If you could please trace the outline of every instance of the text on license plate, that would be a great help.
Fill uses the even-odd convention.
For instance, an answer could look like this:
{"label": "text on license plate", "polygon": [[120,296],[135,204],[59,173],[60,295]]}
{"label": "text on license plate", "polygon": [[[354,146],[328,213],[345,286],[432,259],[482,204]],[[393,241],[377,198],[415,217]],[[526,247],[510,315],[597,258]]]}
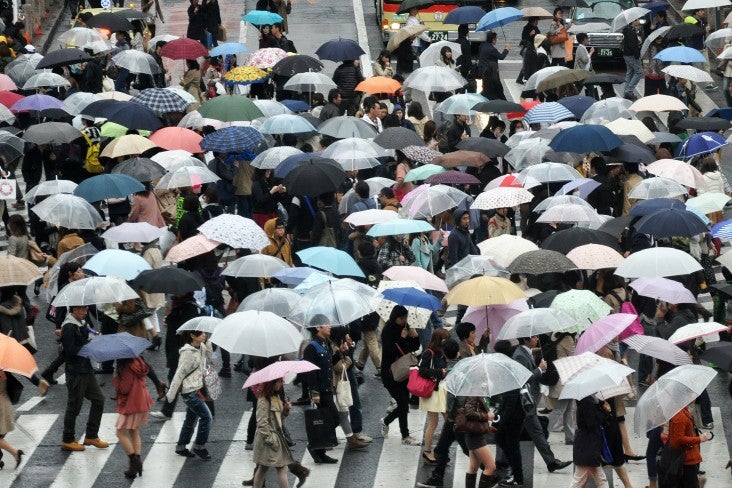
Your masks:
{"label": "text on license plate", "polygon": [[439,41],[446,40],[448,39],[448,35],[447,31],[430,31],[429,36],[432,41]]}
{"label": "text on license plate", "polygon": [[599,56],[607,57],[611,57],[613,54],[613,50],[609,48],[602,48],[604,49],[599,49]]}

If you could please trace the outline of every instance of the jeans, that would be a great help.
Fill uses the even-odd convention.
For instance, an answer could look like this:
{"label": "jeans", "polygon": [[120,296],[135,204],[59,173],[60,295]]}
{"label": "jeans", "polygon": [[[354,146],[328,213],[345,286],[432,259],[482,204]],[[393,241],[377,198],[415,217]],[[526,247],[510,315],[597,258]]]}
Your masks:
{"label": "jeans", "polygon": [[645,452],[646,458],[648,480],[655,481],[658,477],[658,469],[656,456],[663,446],[661,435],[663,427],[657,427],[650,430],[646,435],[648,439],[647,447]]}
{"label": "jeans", "polygon": [[535,414],[526,416],[523,423],[527,433],[530,437],[541,456],[547,466],[554,464],[557,461],[551,449],[545,436],[537,415]]}
{"label": "jeans", "polygon": [[350,386],[353,401],[353,405],[349,407],[350,423],[353,433],[362,433],[363,427],[361,405],[357,379],[353,367],[352,367],[347,370],[347,376]]}
{"label": "jeans", "polygon": [[212,414],[202,398],[201,398],[196,391],[181,395],[186,405],[186,415],[179,437],[176,448],[178,450],[184,449],[191,440],[196,423],[198,420],[198,427],[195,440],[193,446],[194,450],[204,448],[207,442],[212,418]]}
{"label": "jeans", "polygon": [[62,440],[67,443],[75,441],[75,428],[76,420],[81,410],[83,400],[86,399],[92,402],[86,427],[86,438],[93,439],[97,438],[103,411],[105,397],[93,373],[85,373],[83,374],[66,374],[66,381],[68,396],[64,420],[63,435]]}
{"label": "jeans", "polygon": [[641,60],[632,56],[623,56],[626,66],[626,84],[624,92],[627,93],[634,93],[636,86],[644,75]]}
{"label": "jeans", "polygon": [[396,382],[392,379],[384,378],[384,386],[397,403],[397,407],[385,417],[383,421],[388,426],[394,420],[398,418],[401,435],[404,438],[409,436],[408,420],[409,406],[409,393],[406,386],[406,382]]}

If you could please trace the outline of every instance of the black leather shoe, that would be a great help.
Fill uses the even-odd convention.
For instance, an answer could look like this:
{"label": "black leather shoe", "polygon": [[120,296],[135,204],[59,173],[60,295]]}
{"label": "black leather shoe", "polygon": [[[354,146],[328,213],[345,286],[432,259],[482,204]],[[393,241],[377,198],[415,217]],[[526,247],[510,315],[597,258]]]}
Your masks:
{"label": "black leather shoe", "polygon": [[53,378],[53,375],[44,372],[41,376],[44,379],[51,385],[57,385],[58,383],[58,381]]}
{"label": "black leather shoe", "polygon": [[550,473],[552,473],[558,470],[560,470],[572,464],[572,461],[563,461],[555,460],[555,462],[547,466]]}
{"label": "black leather shoe", "polygon": [[338,463],[338,460],[324,454],[323,455],[313,460],[317,464],[334,464]]}

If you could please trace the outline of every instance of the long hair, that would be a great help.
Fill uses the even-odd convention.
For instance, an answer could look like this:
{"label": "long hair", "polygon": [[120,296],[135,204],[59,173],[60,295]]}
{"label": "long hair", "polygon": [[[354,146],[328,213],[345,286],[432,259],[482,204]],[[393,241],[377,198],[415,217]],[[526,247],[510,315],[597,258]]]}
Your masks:
{"label": "long hair", "polygon": [[408,317],[408,312],[407,308],[401,305],[396,305],[392,310],[390,314],[388,322],[394,324],[397,318],[404,317]]}
{"label": "long hair", "polygon": [[262,384],[260,396],[263,398],[270,398],[277,395],[277,390],[276,392],[275,387],[276,383],[281,379],[276,379]]}
{"label": "long hair", "polygon": [[428,347],[428,349],[432,350],[434,354],[443,354],[443,342],[450,337],[450,333],[446,329],[442,328],[438,328],[433,331]]}

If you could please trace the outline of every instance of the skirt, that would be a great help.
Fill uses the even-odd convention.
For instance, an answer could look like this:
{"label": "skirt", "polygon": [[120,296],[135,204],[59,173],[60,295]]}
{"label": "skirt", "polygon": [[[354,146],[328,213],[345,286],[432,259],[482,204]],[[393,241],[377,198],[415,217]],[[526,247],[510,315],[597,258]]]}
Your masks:
{"label": "skirt", "polygon": [[119,414],[116,424],[116,429],[122,429],[133,430],[138,428],[147,423],[148,419],[148,411],[144,412],[129,414]]}
{"label": "skirt", "polygon": [[419,410],[428,412],[445,413],[446,411],[447,394],[445,384],[446,383],[442,382],[439,385],[437,390],[433,392],[431,396],[427,398],[419,398]]}

